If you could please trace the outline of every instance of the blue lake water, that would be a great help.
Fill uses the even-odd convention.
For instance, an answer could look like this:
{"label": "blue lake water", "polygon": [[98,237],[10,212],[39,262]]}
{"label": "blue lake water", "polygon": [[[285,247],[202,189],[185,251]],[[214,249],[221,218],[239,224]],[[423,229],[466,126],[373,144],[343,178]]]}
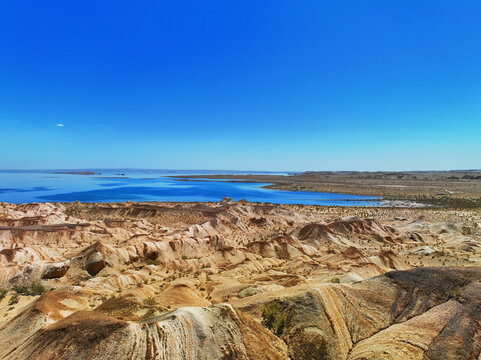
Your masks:
{"label": "blue lake water", "polygon": [[236,172],[149,170],[119,170],[91,170],[102,173],[93,175],[57,174],[52,171],[36,171],[26,172],[0,171],[0,202],[20,203],[35,202],[70,202],[74,201],[89,202],[153,201],[175,201],[182,202],[197,201],[201,202],[218,201],[225,197],[229,197],[236,201],[243,199],[253,202],[267,202],[283,204],[297,204],[349,206],[382,206],[382,200],[374,197],[342,194],[311,192],[294,192],[265,189],[261,187],[268,184],[224,181],[179,181],[165,176],[173,175],[242,173]]}

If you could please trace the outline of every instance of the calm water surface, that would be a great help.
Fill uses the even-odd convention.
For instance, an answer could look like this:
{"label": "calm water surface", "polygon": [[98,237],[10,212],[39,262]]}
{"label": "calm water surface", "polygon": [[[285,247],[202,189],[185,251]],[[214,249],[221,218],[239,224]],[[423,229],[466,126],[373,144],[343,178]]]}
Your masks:
{"label": "calm water surface", "polygon": [[[52,171],[33,172],[0,172],[0,202],[20,203],[35,202],[70,202],[74,201],[89,202],[152,201],[198,201],[202,202],[219,201],[226,196],[236,200],[244,199],[254,202],[267,202],[283,204],[300,204],[350,206],[382,206],[382,199],[372,197],[342,194],[310,192],[293,192],[265,189],[261,187],[268,184],[224,181],[179,181],[166,177],[170,175],[209,174],[217,174],[221,172],[209,171],[204,172],[192,171],[154,170],[121,170],[98,170],[101,174],[95,175],[56,174]],[[223,174],[232,173],[240,174],[242,172],[222,172]]]}

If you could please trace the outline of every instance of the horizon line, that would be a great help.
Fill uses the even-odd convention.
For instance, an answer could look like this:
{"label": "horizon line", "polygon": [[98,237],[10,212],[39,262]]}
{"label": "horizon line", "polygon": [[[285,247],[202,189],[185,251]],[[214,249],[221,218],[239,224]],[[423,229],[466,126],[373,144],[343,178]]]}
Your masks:
{"label": "horizon line", "polygon": [[165,171],[220,171],[243,172],[253,172],[260,173],[258,172],[275,173],[286,173],[293,172],[297,173],[314,172],[373,172],[371,173],[378,172],[458,172],[465,171],[469,172],[476,171],[481,171],[481,168],[461,169],[439,169],[395,170],[252,170],[230,169],[216,169],[186,168],[182,169],[166,168],[155,168],[115,167],[112,168],[96,167],[90,168],[28,168],[6,169],[0,169],[0,172],[31,171],[77,171],[100,170],[108,171],[117,170],[134,170]]}

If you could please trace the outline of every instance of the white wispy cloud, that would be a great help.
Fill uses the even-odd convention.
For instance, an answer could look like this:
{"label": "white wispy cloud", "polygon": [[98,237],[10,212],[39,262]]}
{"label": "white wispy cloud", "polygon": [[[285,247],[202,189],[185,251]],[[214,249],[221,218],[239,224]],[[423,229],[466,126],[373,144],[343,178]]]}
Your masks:
{"label": "white wispy cloud", "polygon": [[59,123],[55,126],[60,127],[64,127],[64,124],[60,123]]}

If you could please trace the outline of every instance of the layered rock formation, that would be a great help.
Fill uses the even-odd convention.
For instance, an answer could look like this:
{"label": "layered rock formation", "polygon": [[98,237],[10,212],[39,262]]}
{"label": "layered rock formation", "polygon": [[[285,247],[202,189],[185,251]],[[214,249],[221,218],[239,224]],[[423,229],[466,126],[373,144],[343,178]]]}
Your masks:
{"label": "layered rock formation", "polygon": [[227,199],[218,204],[164,203],[66,204],[0,204],[0,302],[0,357],[9,359],[266,359],[476,359],[479,355],[479,288],[480,272],[475,266],[479,264],[481,215],[475,211],[462,212],[421,209],[349,209],[291,205],[285,206],[239,202]]}
{"label": "layered rock formation", "polygon": [[277,309],[277,316],[285,315],[285,324],[281,336],[288,346],[291,358],[309,359],[477,359],[481,350],[481,268],[418,268],[406,271],[395,271],[354,284],[309,286],[299,287],[267,296],[263,294],[235,302],[236,306],[254,314],[259,313],[266,302]]}

